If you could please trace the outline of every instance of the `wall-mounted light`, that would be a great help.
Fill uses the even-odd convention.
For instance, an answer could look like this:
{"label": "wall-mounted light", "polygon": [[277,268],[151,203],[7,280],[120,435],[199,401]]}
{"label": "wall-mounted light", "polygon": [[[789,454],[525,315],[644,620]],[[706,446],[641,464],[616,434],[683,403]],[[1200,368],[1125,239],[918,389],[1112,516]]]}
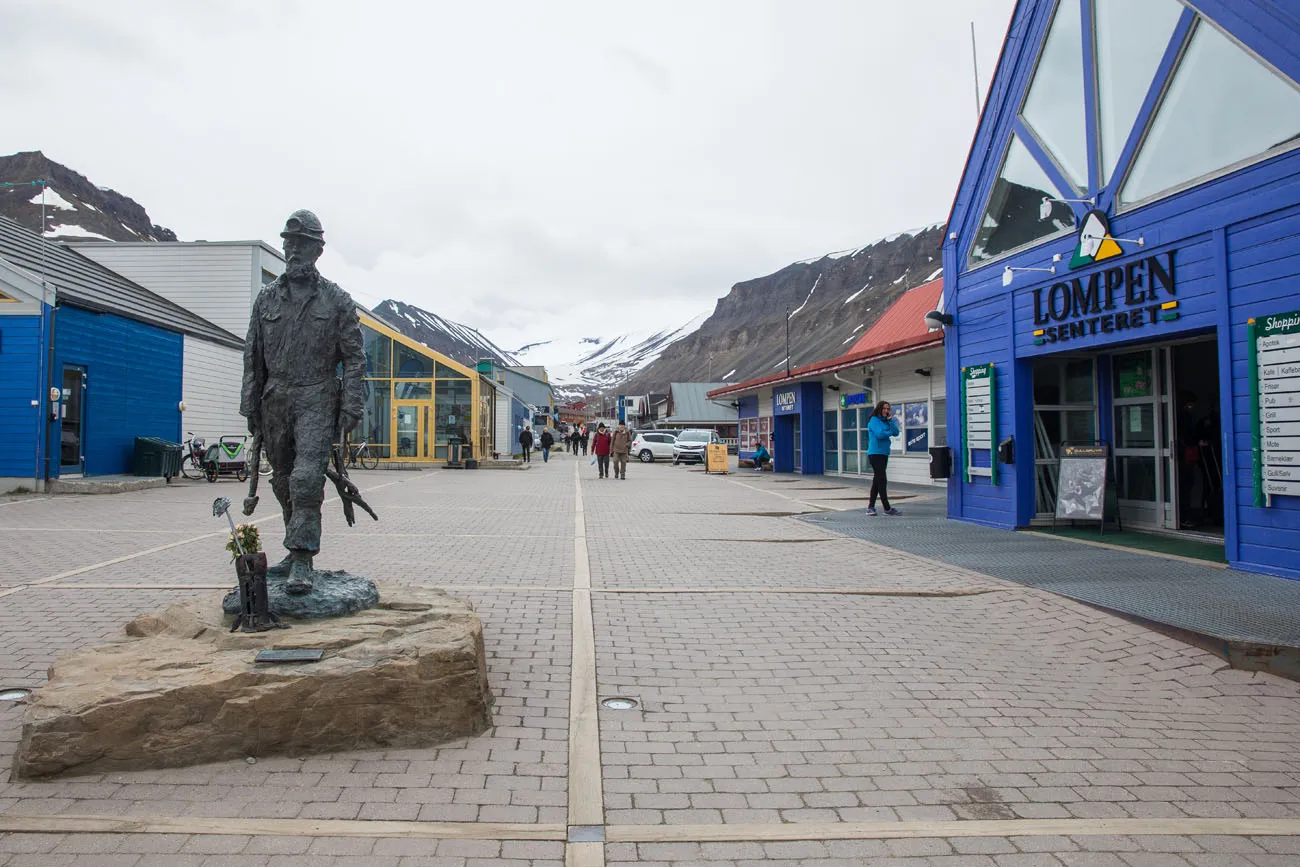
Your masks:
{"label": "wall-mounted light", "polygon": [[1095,196],[1084,199],[1056,198],[1044,196],[1040,203],[1040,221],[1045,221],[1051,218],[1054,203],[1077,203],[1095,205]]}
{"label": "wall-mounted light", "polygon": [[930,377],[932,374],[932,370],[929,368],[919,368],[914,370],[914,373],[920,376],[925,377]]}
{"label": "wall-mounted light", "polygon": [[1061,261],[1061,253],[1053,254],[1052,260],[1053,264],[1049,268],[1019,267],[1005,266],[1002,276],[1002,284],[1005,288],[1011,286],[1016,272],[1039,272],[1055,274],[1056,270],[1055,264]]}
{"label": "wall-mounted light", "polygon": [[840,386],[835,384],[830,384],[826,386],[828,390],[839,392],[840,390]]}
{"label": "wall-mounted light", "polygon": [[954,323],[954,319],[952,315],[946,313],[938,310],[933,310],[925,314],[924,321],[928,328],[933,329],[937,329]]}
{"label": "wall-mounted light", "polygon": [[186,411],[187,407],[186,403],[183,400],[178,403],[178,410],[182,413]]}

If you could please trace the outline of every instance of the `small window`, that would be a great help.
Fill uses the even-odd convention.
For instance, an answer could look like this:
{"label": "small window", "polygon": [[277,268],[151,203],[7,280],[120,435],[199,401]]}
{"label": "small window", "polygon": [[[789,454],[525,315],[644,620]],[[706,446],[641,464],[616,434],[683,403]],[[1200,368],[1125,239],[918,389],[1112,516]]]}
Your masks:
{"label": "small window", "polygon": [[1300,89],[1203,19],[1199,20],[1174,72],[1122,188],[1121,199],[1126,203],[1138,202],[1246,160],[1293,147],[1300,136]]}
{"label": "small window", "polygon": [[972,266],[989,261],[1027,244],[1073,228],[1075,224],[1074,213],[1068,204],[1053,201],[1048,219],[1042,219],[1040,209],[1044,198],[1055,198],[1059,195],[1045,172],[1033,158],[1023,143],[1012,135],[1000,174],[993,187],[981,225],[977,231],[970,255]]}
{"label": "small window", "polygon": [[1084,104],[1084,81],[1081,49],[1082,41],[1082,24],[1079,0],[1061,0],[1053,17],[1023,109],[1022,116],[1076,188],[1082,189],[1088,185],[1086,114],[1080,109]]}
{"label": "small window", "polygon": [[433,360],[427,356],[404,344],[399,343],[395,345],[395,377],[406,378],[433,378]]}

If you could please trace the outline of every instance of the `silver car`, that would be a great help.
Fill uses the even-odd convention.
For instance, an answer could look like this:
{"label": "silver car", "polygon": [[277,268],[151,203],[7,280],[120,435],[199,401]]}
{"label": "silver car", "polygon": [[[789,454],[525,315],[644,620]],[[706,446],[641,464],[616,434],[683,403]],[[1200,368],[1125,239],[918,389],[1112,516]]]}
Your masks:
{"label": "silver car", "polygon": [[673,463],[677,464],[683,461],[698,461],[702,463],[706,460],[707,445],[723,443],[716,431],[708,429],[688,429],[680,432],[673,446]]}
{"label": "silver car", "polygon": [[676,435],[670,432],[652,431],[645,431],[637,434],[631,448],[631,455],[644,463],[651,463],[658,459],[666,460],[673,457],[673,445],[676,441]]}

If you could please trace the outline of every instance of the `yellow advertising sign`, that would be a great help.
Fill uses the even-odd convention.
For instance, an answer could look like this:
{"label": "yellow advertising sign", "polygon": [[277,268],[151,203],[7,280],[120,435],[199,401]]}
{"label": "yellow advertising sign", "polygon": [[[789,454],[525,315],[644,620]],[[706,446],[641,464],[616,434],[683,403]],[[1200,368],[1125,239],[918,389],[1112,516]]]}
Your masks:
{"label": "yellow advertising sign", "polygon": [[708,444],[706,454],[706,473],[729,473],[729,458],[726,444]]}

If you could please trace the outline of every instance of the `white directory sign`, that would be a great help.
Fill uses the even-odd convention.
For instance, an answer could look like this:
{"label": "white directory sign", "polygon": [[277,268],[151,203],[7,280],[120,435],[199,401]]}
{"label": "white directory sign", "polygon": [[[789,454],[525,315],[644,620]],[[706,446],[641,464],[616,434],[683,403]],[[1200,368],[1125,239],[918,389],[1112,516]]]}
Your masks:
{"label": "white directory sign", "polygon": [[1271,505],[1272,496],[1300,496],[1300,311],[1251,319],[1249,325],[1249,348],[1251,353],[1253,461],[1254,475],[1254,501],[1257,506]]}

